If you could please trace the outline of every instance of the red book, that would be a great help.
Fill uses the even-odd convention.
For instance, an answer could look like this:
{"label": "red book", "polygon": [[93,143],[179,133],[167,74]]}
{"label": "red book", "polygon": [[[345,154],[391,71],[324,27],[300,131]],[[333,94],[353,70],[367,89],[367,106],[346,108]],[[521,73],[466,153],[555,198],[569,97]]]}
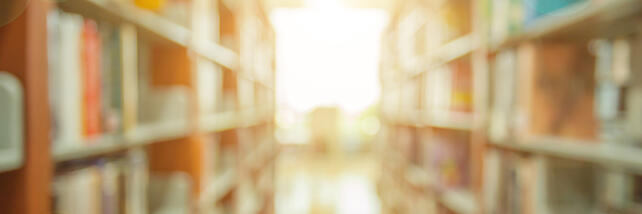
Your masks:
{"label": "red book", "polygon": [[84,23],[82,35],[83,40],[82,47],[83,84],[83,120],[84,128],[83,132],[86,137],[94,137],[101,132],[101,71],[100,72],[101,66],[100,58],[101,50],[101,43],[96,22],[92,20],[85,20]]}
{"label": "red book", "polygon": [[458,112],[472,112],[473,108],[473,84],[470,60],[463,60],[454,62],[450,65],[453,73],[452,84],[452,89],[453,91],[451,101],[451,110]]}

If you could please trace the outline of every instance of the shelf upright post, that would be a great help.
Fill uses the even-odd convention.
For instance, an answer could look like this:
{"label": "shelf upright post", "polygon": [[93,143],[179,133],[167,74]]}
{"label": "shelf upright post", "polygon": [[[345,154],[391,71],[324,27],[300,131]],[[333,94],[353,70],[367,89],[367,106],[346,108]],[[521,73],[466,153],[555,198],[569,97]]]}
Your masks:
{"label": "shelf upright post", "polygon": [[0,174],[0,209],[2,213],[15,214],[50,214],[50,184],[52,177],[52,161],[50,153],[50,117],[48,109],[48,91],[47,58],[46,17],[49,4],[42,0],[31,0],[24,12],[14,20],[6,25],[0,27],[0,66],[0,70],[4,70],[16,76],[24,87],[24,104],[25,108],[24,121],[25,138],[24,145],[24,164],[20,169]]}

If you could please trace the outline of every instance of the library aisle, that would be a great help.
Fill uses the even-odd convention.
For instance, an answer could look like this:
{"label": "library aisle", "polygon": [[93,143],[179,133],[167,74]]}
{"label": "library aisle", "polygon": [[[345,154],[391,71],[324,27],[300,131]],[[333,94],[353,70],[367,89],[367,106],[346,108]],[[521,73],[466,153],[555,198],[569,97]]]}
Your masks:
{"label": "library aisle", "polygon": [[0,214],[572,214],[642,214],[642,0],[1,0],[0,5]]}

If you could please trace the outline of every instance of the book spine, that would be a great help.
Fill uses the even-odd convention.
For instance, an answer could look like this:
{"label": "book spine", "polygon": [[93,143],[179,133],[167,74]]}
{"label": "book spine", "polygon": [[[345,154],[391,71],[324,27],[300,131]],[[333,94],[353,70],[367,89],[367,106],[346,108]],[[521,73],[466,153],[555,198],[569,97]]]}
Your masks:
{"label": "book spine", "polygon": [[95,137],[101,133],[101,81],[101,66],[100,68],[101,42],[99,36],[96,22],[92,20],[85,20],[83,27],[83,49],[82,54],[83,58],[83,77],[84,81],[83,108],[84,135],[87,137]]}
{"label": "book spine", "polygon": [[57,94],[53,97],[57,100],[52,105],[53,112],[56,121],[54,130],[57,132],[55,140],[61,143],[55,146],[63,146],[74,145],[82,139],[82,121],[80,112],[82,111],[82,92],[81,67],[80,59],[81,51],[81,36],[83,21],[82,17],[75,15],[60,12],[59,17],[60,21],[58,25],[59,31],[59,51],[50,54],[50,66],[57,66],[52,69],[53,73],[50,76],[52,83],[52,93]]}

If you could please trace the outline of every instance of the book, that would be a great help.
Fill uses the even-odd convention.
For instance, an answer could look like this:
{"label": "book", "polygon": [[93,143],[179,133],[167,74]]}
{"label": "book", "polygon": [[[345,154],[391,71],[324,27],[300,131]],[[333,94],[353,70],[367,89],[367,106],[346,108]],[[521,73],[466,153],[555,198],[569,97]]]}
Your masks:
{"label": "book", "polygon": [[526,44],[519,47],[518,54],[518,81],[522,84],[518,86],[517,118],[525,118],[517,125],[524,135],[544,135],[583,139],[596,139],[597,120],[594,114],[594,63],[587,63],[595,60],[588,52],[587,48],[580,44],[544,43],[542,44]]}
{"label": "book", "polygon": [[133,150],[124,156],[120,156],[109,158],[102,158],[95,160],[74,163],[61,168],[55,177],[52,186],[53,213],[70,214],[98,213],[107,214],[142,214],[147,213],[147,183],[148,177],[146,156],[143,150]]}
{"label": "book", "polygon": [[101,105],[101,125],[103,134],[115,134],[122,133],[123,125],[122,112],[123,114],[122,77],[122,64],[121,60],[122,56],[120,31],[118,27],[108,23],[99,23],[98,28],[100,35],[102,53],[101,54],[101,87],[102,96]]}
{"label": "book", "polygon": [[200,112],[205,115],[214,113],[220,110],[217,106],[222,100],[222,70],[212,62],[207,60],[199,59],[197,63],[198,74],[199,78],[198,78],[197,82],[199,101]]}
{"label": "book", "polygon": [[525,16],[525,25],[527,26],[533,24],[537,20],[543,16],[548,15],[554,12],[567,7],[571,6],[571,5],[583,2],[587,2],[589,0],[523,0]]}
{"label": "book", "polygon": [[469,177],[470,173],[469,162],[470,159],[469,134],[464,132],[447,130],[432,131],[432,133],[427,142],[423,142],[429,145],[429,150],[426,154],[431,159],[430,168],[437,176],[436,183],[437,187],[442,189],[459,188],[463,188],[468,187],[470,178]]}
{"label": "book", "polygon": [[58,9],[52,9],[48,15],[48,55],[50,108],[52,120],[52,129],[51,133],[55,148],[85,146],[86,142],[97,142],[91,140],[104,135],[116,135],[122,133],[122,110],[123,106],[121,52],[119,29],[108,23],[99,23],[75,14],[64,12]]}
{"label": "book", "polygon": [[81,58],[81,43],[82,39],[81,34],[83,26],[83,18],[78,15],[66,13],[54,8],[48,15],[48,56],[50,104],[52,113],[52,137],[55,147],[79,146],[79,141],[83,138],[82,115],[82,99]]}
{"label": "book", "polygon": [[471,65],[469,59],[464,59],[453,62],[451,65],[450,63],[453,81],[452,86],[450,110],[457,112],[464,112],[468,113],[472,112],[473,108],[473,85]]}
{"label": "book", "polygon": [[510,50],[508,51],[500,52],[495,58],[492,67],[491,99],[491,104],[492,106],[490,114],[489,137],[492,141],[500,142],[506,139],[510,136],[512,128],[516,121],[515,116],[516,94],[514,89],[517,87],[515,70],[517,67],[517,56],[515,51]]}
{"label": "book", "polygon": [[83,133],[86,138],[93,138],[101,133],[101,66],[100,56],[101,54],[101,42],[98,31],[97,23],[93,20],[84,19],[82,34],[82,58],[83,95]]}
{"label": "book", "polygon": [[595,79],[596,77],[595,96],[595,110],[596,118],[599,119],[599,135],[601,139],[612,141],[619,140],[625,140],[626,132],[625,122],[626,120],[626,98],[627,86],[625,82],[630,72],[630,47],[627,39],[619,39],[615,40],[600,40],[594,41],[593,45],[595,50],[596,60]]}
{"label": "book", "polygon": [[427,111],[431,113],[430,116],[437,116],[446,111],[450,111],[452,102],[451,103],[452,95],[452,86],[453,80],[451,67],[445,66],[426,73],[425,82],[425,93],[424,105]]}
{"label": "book", "polygon": [[555,213],[591,213],[598,209],[600,190],[599,192],[598,174],[599,172],[596,167],[589,164],[558,159],[550,159],[547,164],[546,171],[547,177],[545,198],[550,212]]}

